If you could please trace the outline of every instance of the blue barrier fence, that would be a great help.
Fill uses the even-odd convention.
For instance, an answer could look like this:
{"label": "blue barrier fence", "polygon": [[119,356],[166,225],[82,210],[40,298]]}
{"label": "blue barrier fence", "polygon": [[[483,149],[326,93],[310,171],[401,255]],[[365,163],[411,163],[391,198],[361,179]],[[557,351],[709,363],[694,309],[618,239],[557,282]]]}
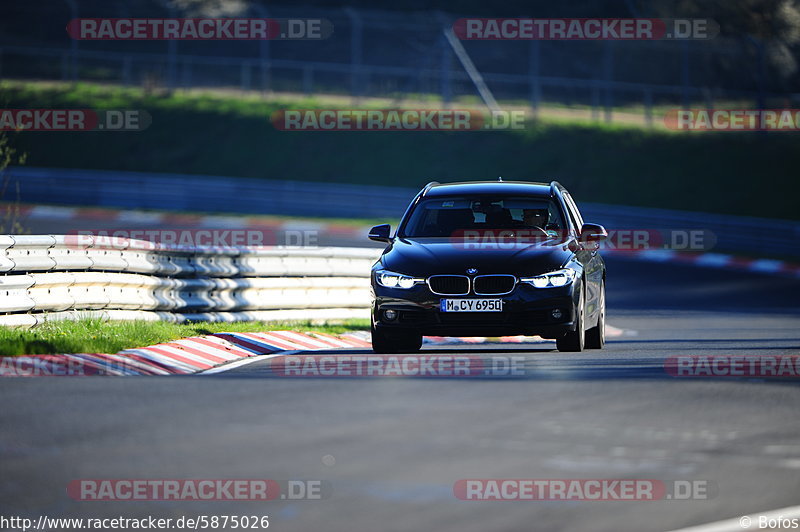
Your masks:
{"label": "blue barrier fence", "polygon": [[[19,202],[30,203],[93,206],[115,208],[190,211],[211,213],[266,214],[321,217],[399,217],[416,193],[417,189],[347,184],[269,180],[229,177],[21,167],[12,167],[5,171],[5,176],[16,182],[6,192],[19,189]],[[579,197],[584,218],[612,229],[701,230],[715,234],[716,243],[712,251],[745,253],[753,256],[800,257],[800,222],[794,221],[590,203]]]}

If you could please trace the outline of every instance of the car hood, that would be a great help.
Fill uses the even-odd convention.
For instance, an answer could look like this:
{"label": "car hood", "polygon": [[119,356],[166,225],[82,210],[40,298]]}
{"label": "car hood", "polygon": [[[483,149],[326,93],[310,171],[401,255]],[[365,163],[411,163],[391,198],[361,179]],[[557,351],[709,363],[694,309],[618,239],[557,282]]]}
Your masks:
{"label": "car hood", "polygon": [[468,268],[477,268],[478,274],[507,273],[518,275],[537,275],[560,268],[572,258],[573,253],[564,242],[553,240],[532,244],[509,246],[469,246],[461,242],[448,239],[421,238],[416,239],[397,238],[386,250],[381,259],[384,268],[397,272],[420,277],[424,277],[435,274],[465,274]]}

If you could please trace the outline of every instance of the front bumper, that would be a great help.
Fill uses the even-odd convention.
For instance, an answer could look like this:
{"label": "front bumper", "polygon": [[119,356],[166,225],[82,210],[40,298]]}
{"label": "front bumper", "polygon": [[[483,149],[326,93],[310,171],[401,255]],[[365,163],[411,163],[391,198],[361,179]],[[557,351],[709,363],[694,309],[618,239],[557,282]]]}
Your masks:
{"label": "front bumper", "polygon": [[[486,336],[537,335],[547,338],[557,338],[574,329],[579,280],[566,287],[538,289],[520,282],[511,294],[500,296],[442,296],[433,294],[425,284],[408,289],[386,288],[373,283],[372,288],[373,301],[372,320],[375,327],[383,330],[412,331],[431,336]],[[441,312],[440,299],[465,299],[503,299],[503,312]],[[383,312],[390,309],[397,311],[395,320],[387,320]],[[561,312],[559,317],[554,317],[552,312],[557,309]]]}

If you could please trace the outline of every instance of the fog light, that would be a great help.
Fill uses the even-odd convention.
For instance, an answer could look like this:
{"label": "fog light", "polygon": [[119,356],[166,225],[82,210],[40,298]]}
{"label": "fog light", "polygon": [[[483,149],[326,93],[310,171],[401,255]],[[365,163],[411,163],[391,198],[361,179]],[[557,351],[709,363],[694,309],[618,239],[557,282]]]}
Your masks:
{"label": "fog light", "polygon": [[397,317],[397,311],[389,309],[390,310],[385,310],[383,313],[385,320],[390,321],[394,321]]}
{"label": "fog light", "polygon": [[552,318],[557,320],[561,318],[562,316],[562,311],[559,309],[553,309],[551,312],[551,314]]}

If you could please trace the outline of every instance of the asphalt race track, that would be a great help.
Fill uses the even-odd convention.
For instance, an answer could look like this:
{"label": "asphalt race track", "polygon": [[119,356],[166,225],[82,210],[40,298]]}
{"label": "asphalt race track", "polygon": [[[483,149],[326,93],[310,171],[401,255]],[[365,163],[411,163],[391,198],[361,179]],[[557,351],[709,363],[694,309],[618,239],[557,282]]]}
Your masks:
{"label": "asphalt race track", "polygon": [[[800,489],[799,390],[796,381],[678,378],[663,372],[664,357],[681,354],[796,354],[800,348],[800,284],[796,280],[684,266],[633,262],[609,259],[609,323],[628,331],[601,350],[568,355],[553,351],[554,344],[445,346],[434,349],[491,358],[524,355],[525,376],[513,378],[286,378],[271,373],[269,359],[214,376],[121,378],[117,377],[4,379],[0,388],[0,505],[3,515],[97,517],[126,516],[269,515],[271,528],[278,531],[509,530],[667,530],[796,504]],[[317,479],[329,481],[330,497],[323,500],[248,502],[77,502],[66,495],[68,481],[88,478],[185,479],[222,478]],[[712,496],[705,500],[542,502],[538,501],[461,501],[453,496],[454,481],[471,478],[635,478],[707,481]]]}

